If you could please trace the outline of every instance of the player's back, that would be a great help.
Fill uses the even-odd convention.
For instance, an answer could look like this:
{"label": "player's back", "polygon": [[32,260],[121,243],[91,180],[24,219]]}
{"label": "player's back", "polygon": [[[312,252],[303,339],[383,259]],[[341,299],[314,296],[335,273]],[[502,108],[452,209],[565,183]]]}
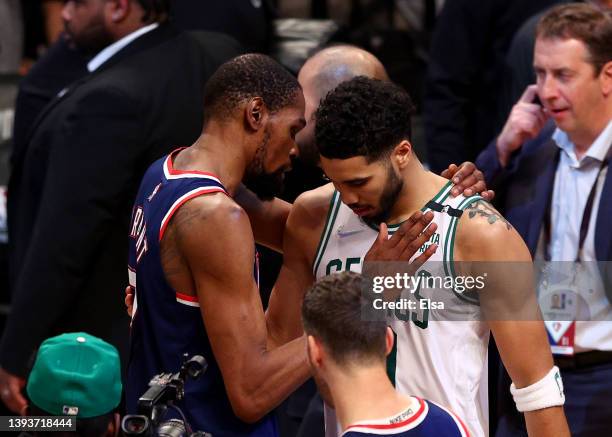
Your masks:
{"label": "player's back", "polygon": [[410,408],[398,415],[378,420],[369,420],[356,423],[348,427],[341,437],[362,437],[383,435],[401,437],[466,437],[470,435],[464,423],[452,412],[432,402],[418,398],[413,397],[417,402],[417,406],[414,410]]}
{"label": "player's back", "polygon": [[178,372],[184,355],[202,355],[207,360],[208,368],[197,380],[188,380],[185,385],[185,399],[177,405],[183,409],[194,431],[203,430],[217,436],[254,436],[273,437],[277,435],[274,419],[269,415],[254,424],[246,424],[235,417],[226,393],[221,373],[213,354],[203,321],[197,297],[188,295],[176,290],[168,283],[162,266],[160,244],[169,223],[174,215],[184,203],[196,197],[226,192],[224,187],[214,175],[208,173],[175,170],[172,165],[176,151],[152,164],[143,178],[133,210],[129,246],[129,267],[130,283],[136,290],[131,335],[131,351],[126,388],[127,408],[129,413],[137,412],[137,399],[147,390],[150,377],[163,372]]}

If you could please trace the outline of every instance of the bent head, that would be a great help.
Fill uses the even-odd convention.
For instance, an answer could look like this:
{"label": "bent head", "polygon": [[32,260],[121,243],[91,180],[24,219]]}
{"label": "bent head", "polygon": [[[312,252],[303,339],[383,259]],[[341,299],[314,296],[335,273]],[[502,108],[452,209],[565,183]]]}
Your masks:
{"label": "bent head", "polygon": [[544,106],[559,128],[566,132],[575,143],[586,141],[589,145],[609,121],[612,116],[612,13],[603,11],[590,4],[571,4],[555,7],[543,16],[537,28],[534,58],[534,68],[536,73],[538,93]]}
{"label": "bent head", "polygon": [[308,59],[301,69],[298,75],[298,80],[303,89],[305,100],[305,118],[308,125],[297,135],[297,143],[300,150],[300,159],[313,167],[319,163],[319,156],[315,144],[315,121],[314,114],[323,98],[332,90],[341,83],[357,76],[364,76],[382,80],[389,80],[383,64],[373,54],[354,46],[340,45],[326,48],[318,52]]}
{"label": "bent head", "polygon": [[[324,398],[330,396],[327,390],[327,385],[333,377],[333,370],[339,370],[343,373],[351,369],[377,366],[383,369],[386,365],[386,358],[393,346],[393,335],[385,321],[370,321],[362,320],[362,308],[370,302],[361,293],[372,285],[368,279],[354,272],[343,272],[325,277],[315,283],[311,289],[306,292],[302,306],[302,318],[307,340],[308,355],[313,374]],[[324,400],[333,405],[330,399]]]}
{"label": "bent head", "polygon": [[245,138],[247,164],[243,182],[262,199],[269,199],[281,191],[284,173],[291,168],[291,158],[298,154],[295,137],[306,123],[304,119],[304,100],[299,83],[290,73],[279,64],[267,56],[254,54],[240,56],[222,65],[207,82],[204,95],[205,117],[204,123],[205,127],[211,122],[224,123],[231,121],[242,128],[242,132],[236,132],[236,137]]}
{"label": "bent head", "polygon": [[414,108],[409,95],[399,87],[389,82],[357,77],[340,85],[325,97],[316,114],[316,142],[321,158],[321,167],[340,193],[343,202],[366,221],[376,224],[387,220],[404,186],[403,172],[412,161],[416,160],[410,141],[411,133],[411,118]]}

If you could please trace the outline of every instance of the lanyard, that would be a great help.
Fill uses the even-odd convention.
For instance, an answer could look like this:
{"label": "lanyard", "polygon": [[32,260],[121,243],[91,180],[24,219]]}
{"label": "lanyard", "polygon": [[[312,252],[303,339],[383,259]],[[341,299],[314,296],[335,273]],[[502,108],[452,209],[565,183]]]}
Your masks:
{"label": "lanyard", "polygon": [[[575,263],[580,261],[580,255],[584,245],[591,217],[598,180],[603,170],[607,167],[609,158],[606,158],[602,163],[592,186],[584,209],[580,227],[579,243],[575,259]],[[546,261],[550,261],[551,259],[549,246],[551,241],[551,210],[552,198],[554,194],[554,184],[546,206],[544,221],[544,256]],[[554,167],[558,167],[559,157],[558,154],[556,160],[558,164]]]}

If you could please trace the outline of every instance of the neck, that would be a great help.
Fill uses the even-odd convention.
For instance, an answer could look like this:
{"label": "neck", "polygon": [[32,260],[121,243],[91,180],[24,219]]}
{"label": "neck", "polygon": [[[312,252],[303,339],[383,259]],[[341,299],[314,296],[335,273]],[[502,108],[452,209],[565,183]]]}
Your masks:
{"label": "neck", "polygon": [[385,370],[385,366],[380,364],[367,367],[353,366],[349,369],[336,367],[328,369],[329,376],[326,380],[332,393],[337,417],[343,430],[356,422],[381,419],[401,413],[411,405],[412,400],[399,394],[391,384]]}
{"label": "neck", "polygon": [[388,223],[398,223],[403,221],[410,217],[413,213],[419,210],[441,190],[448,180],[429,171],[425,170],[418,160],[413,160],[404,171],[402,177],[404,181],[404,185],[391,211],[389,218]]}
{"label": "neck", "polygon": [[575,152],[577,159],[581,159],[591,146],[606,128],[612,119],[612,104],[608,104],[604,109],[605,110],[599,112],[600,117],[597,119],[592,118],[588,128],[577,132],[568,133],[568,136],[574,145]]}
{"label": "neck", "polygon": [[146,21],[142,20],[145,12],[139,8],[133,10],[124,20],[117,24],[113,30],[113,38],[115,42],[134,32],[155,22],[160,22],[163,17],[151,18]]}
{"label": "neck", "polygon": [[238,134],[241,130],[236,128],[233,122],[222,123],[211,120],[207,124],[203,132],[193,145],[178,155],[173,163],[176,169],[203,171],[212,173],[217,176],[230,195],[234,195],[243,178],[248,160],[245,151],[245,147],[240,147],[246,139]]}

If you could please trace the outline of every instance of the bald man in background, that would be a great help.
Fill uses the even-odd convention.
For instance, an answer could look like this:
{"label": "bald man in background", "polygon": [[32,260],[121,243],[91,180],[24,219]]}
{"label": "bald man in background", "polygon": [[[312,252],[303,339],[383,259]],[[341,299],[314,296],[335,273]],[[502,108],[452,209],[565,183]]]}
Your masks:
{"label": "bald man in background", "polygon": [[293,170],[286,175],[284,199],[291,202],[302,192],[316,188],[326,183],[318,166],[319,158],[314,142],[314,128],[313,115],[323,97],[340,83],[360,75],[383,80],[389,79],[385,69],[381,62],[369,52],[354,46],[346,45],[337,45],[320,50],[310,57],[301,68],[298,75],[298,80],[302,87],[306,102],[305,115],[307,122],[306,127],[299,132],[296,139],[299,149],[299,158],[293,162]]}

